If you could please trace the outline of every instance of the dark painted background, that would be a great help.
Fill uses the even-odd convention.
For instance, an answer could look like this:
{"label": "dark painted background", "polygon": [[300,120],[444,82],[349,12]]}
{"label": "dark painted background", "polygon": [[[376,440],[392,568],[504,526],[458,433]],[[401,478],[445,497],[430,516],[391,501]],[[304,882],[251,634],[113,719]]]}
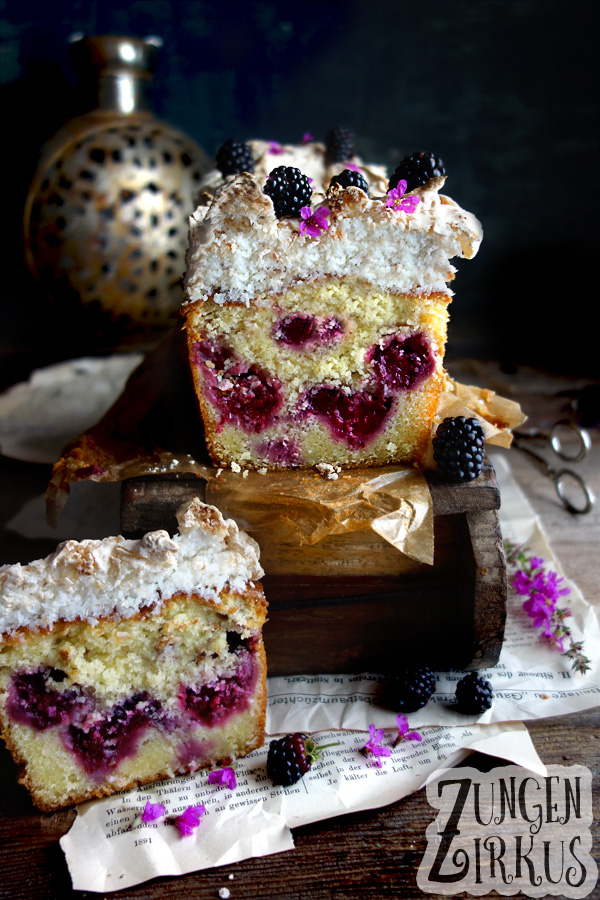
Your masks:
{"label": "dark painted background", "polygon": [[227,136],[297,142],[307,129],[319,139],[332,124],[345,124],[355,130],[362,157],[392,166],[415,149],[432,149],[444,158],[449,175],[445,191],[481,218],[486,235],[477,259],[461,263],[452,310],[449,352],[536,365],[562,372],[598,377],[597,335],[586,317],[596,316],[598,290],[590,275],[597,256],[598,149],[597,54],[589,4],[575,0],[324,0],[317,2],[174,0],[62,0],[4,0],[0,3],[3,137],[2,146],[4,254],[1,346],[5,369],[33,346],[51,355],[53,318],[25,274],[21,261],[20,210],[42,144],[64,120],[80,111],[76,79],[69,60],[67,37],[74,31],[95,34],[159,35],[165,41],[158,58],[153,94],[156,114],[189,132],[211,155]]}

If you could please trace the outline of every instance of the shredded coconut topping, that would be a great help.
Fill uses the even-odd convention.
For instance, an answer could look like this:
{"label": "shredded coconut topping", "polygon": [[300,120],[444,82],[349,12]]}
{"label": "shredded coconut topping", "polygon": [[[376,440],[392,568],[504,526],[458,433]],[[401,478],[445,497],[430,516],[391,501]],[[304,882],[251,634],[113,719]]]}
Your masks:
{"label": "shredded coconut topping", "polygon": [[455,268],[448,261],[454,257],[473,258],[479,247],[483,234],[479,221],[448,197],[438,193],[446,178],[436,178],[413,193],[421,199],[413,213],[409,213],[387,207],[384,197],[369,198],[359,189],[333,185],[326,194],[313,194],[313,210],[326,207],[330,212],[330,226],[316,241],[301,234],[299,220],[291,218],[276,219],[272,202],[255,176],[244,173],[227,180],[209,205],[199,207],[191,218],[185,289],[187,302],[213,300],[218,303],[231,302],[261,305],[295,281],[309,281],[328,276],[354,276],[397,292],[450,292],[447,285],[454,277]]}
{"label": "shredded coconut topping", "polygon": [[219,592],[227,585],[234,590],[243,590],[249,581],[262,578],[258,545],[231,520],[225,520],[219,510],[194,498],[178,510],[179,533],[172,538],[163,530],[153,531],[136,541],[117,536],[101,540],[65,541],[49,557],[29,563],[0,567],[0,634],[9,633],[23,626],[36,629],[50,627],[58,621],[85,620],[93,623],[102,617],[116,614],[126,618],[137,614],[144,607],[157,607],[176,592],[197,593],[215,603],[219,603]]}

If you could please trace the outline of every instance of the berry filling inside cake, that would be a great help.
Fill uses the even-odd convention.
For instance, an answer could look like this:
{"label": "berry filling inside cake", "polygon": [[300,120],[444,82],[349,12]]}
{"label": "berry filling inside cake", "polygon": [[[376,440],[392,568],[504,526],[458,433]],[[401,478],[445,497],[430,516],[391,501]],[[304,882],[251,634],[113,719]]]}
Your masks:
{"label": "berry filling inside cake", "polygon": [[209,728],[226,720],[234,713],[247,709],[251,701],[258,674],[252,654],[246,652],[241,655],[240,662],[233,675],[216,679],[199,687],[184,687],[180,693],[180,704],[191,717]]}
{"label": "berry filling inside cake", "polygon": [[414,389],[424,382],[433,372],[435,367],[435,359],[428,340],[421,332],[411,335],[395,335],[386,339],[368,350],[366,354],[366,359],[371,365],[376,376],[383,385],[390,390],[405,391]]}
{"label": "berry filling inside cake", "polygon": [[362,449],[382,431],[383,425],[392,407],[392,398],[385,396],[383,390],[347,392],[338,387],[318,386],[309,391],[305,399],[300,401],[300,409],[308,415],[313,415],[325,422],[333,439],[344,442],[351,450]]}
{"label": "berry filling inside cake", "polygon": [[282,438],[261,443],[255,444],[255,450],[257,457],[271,464],[276,467],[299,467],[302,462],[302,455],[300,446],[294,439]]}
{"label": "berry filling inside cake", "polygon": [[[40,732],[55,728],[62,745],[93,780],[101,781],[126,758],[135,755],[145,732],[153,728],[175,746],[179,743],[186,745],[201,725],[208,730],[222,724],[228,719],[249,709],[260,673],[252,650],[240,648],[250,640],[241,639],[236,652],[236,666],[232,674],[214,678],[203,684],[180,684],[176,692],[177,704],[174,708],[170,698],[162,701],[144,691],[132,694],[109,706],[96,697],[90,688],[70,681],[64,671],[47,667],[31,672],[15,672],[11,677],[6,710],[10,721]],[[195,758],[194,768],[198,767],[205,759]],[[257,642],[255,637],[252,642],[256,650]]]}
{"label": "berry filling inside cake", "polygon": [[220,431],[226,422],[233,423],[248,433],[259,433],[272,423],[277,412],[283,403],[278,380],[264,371],[259,367],[245,364],[244,360],[224,345],[211,341],[202,341],[195,344],[193,354],[197,366],[202,368],[205,381],[207,397],[218,412],[219,416],[217,427]]}
{"label": "berry filling inside cake", "polygon": [[296,314],[285,317],[274,324],[273,333],[275,340],[280,341],[293,348],[300,350],[307,347],[312,348],[317,345],[325,345],[341,336],[344,330],[344,324],[334,316],[320,317],[304,314]]}

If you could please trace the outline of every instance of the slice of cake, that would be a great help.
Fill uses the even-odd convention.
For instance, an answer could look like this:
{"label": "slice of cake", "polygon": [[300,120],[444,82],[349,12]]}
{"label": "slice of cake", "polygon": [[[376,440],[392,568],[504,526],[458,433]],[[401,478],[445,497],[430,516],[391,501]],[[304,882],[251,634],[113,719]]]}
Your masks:
{"label": "slice of cake", "polygon": [[266,614],[257,544],[217,510],[194,499],[178,511],[179,533],[171,538],[166,531],[154,531],[135,541],[116,536],[99,541],[66,541],[49,558],[24,565],[4,566],[0,571],[0,728],[9,749],[22,768],[22,779],[40,810],[53,809],[210,765],[227,763],[263,744],[266,696],[266,665],[261,633]]}
{"label": "slice of cake", "polygon": [[247,172],[227,180],[213,200],[191,216],[184,305],[190,364],[209,451],[214,462],[225,466],[234,462],[247,467],[312,466],[322,462],[350,466],[396,463],[423,464],[438,401],[446,378],[443,366],[451,282],[455,271],[449,259],[475,256],[483,234],[476,218],[439,192],[445,180],[439,159],[426,154],[424,185],[407,169],[407,178],[392,176],[394,186],[384,196],[370,196],[358,186],[333,183],[325,193],[312,193],[308,180],[295,168],[274,172],[265,184]]}

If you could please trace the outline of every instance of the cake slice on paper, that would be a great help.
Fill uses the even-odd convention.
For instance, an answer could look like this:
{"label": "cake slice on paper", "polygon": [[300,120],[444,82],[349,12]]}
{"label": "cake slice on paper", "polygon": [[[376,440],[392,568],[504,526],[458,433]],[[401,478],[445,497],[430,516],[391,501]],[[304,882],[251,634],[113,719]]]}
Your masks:
{"label": "cake slice on paper", "polygon": [[439,399],[448,381],[443,365],[454,257],[474,257],[483,235],[477,219],[439,191],[446,180],[442,162],[429,153],[410,157],[393,175],[387,193],[376,197],[350,181],[332,182],[325,194],[313,192],[309,179],[296,167],[276,167],[265,182],[248,172],[229,178],[210,201],[191,216],[184,307],[190,365],[209,452],[214,464],[250,468],[311,467],[323,462],[345,466],[364,466],[400,463],[423,466]]}
{"label": "cake slice on paper", "polygon": [[256,543],[216,509],[193,498],[178,511],[179,533],[172,537],[165,531],[153,531],[136,541],[113,536],[100,541],[65,541],[50,557],[24,565],[3,566],[0,570],[0,729],[10,751],[22,770],[22,779],[40,810],[50,810],[215,764],[226,764],[263,744],[266,699],[266,664],[261,632],[267,608],[259,578],[263,575]]}

